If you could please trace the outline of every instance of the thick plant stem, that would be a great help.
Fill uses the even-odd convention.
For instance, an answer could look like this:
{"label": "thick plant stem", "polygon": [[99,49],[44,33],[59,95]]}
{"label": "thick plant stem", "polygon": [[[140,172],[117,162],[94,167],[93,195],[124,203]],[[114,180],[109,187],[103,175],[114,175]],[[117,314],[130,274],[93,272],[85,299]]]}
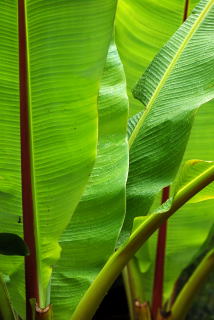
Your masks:
{"label": "thick plant stem", "polygon": [[[152,314],[152,315],[155,320],[158,310],[161,308],[162,304],[163,289],[164,277],[165,255],[166,248],[167,226],[167,221],[165,221],[160,227],[158,231],[157,250],[156,255],[154,280],[152,298],[152,308],[151,306]],[[162,204],[166,202],[169,198],[170,187],[168,186],[163,189],[162,194],[162,198],[161,202]]]}
{"label": "thick plant stem", "polygon": [[71,320],[90,320],[93,316],[106,293],[128,262],[142,245],[160,226],[166,220],[198,192],[214,180],[214,166],[212,166],[184,187],[175,195],[174,200],[169,210],[151,215],[132,233],[128,242],[121,247],[111,256],[85,294],[78,305],[72,316]]}
{"label": "thick plant stem", "polygon": [[35,232],[34,227],[35,223],[34,218],[33,188],[32,173],[31,144],[30,129],[28,93],[28,76],[27,37],[26,28],[25,5],[25,0],[18,0],[18,16],[19,38],[19,72],[20,94],[20,116],[21,150],[21,164],[22,186],[22,204],[23,212],[24,234],[24,239],[28,246],[29,247],[30,255],[25,257],[25,276],[26,298],[26,319],[31,320],[32,318],[32,313],[30,299],[34,298],[39,303],[38,275],[37,268],[36,249]]}
{"label": "thick plant stem", "polygon": [[191,305],[194,298],[206,280],[210,272],[214,270],[214,249],[208,253],[198,266],[182,289],[174,303],[171,310],[171,314],[169,318],[167,319],[172,320],[181,320],[185,319],[185,317]]}
{"label": "thick plant stem", "polygon": [[5,283],[0,273],[0,319],[3,320],[18,320],[18,319],[13,308],[10,300],[8,291]]}

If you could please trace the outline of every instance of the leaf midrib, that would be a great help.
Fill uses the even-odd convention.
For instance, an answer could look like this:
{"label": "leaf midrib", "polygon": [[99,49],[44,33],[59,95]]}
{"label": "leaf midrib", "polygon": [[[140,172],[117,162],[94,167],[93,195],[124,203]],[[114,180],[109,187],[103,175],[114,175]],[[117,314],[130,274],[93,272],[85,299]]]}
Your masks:
{"label": "leaf midrib", "polygon": [[159,94],[165,83],[169,77],[173,69],[184,50],[188,43],[199,26],[213,5],[214,4],[214,0],[210,0],[200,14],[198,18],[194,23],[192,27],[187,35],[184,39],[182,43],[171,62],[170,63],[163,76],[146,107],[145,111],[140,118],[131,135],[129,139],[129,149],[130,149],[134,142],[147,117],[149,114],[153,106],[155,101]]}

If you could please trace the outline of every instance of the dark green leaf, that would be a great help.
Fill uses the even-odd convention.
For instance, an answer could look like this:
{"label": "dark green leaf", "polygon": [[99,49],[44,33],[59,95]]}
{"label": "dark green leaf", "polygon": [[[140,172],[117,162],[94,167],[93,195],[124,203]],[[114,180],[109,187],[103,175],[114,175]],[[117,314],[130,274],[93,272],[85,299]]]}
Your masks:
{"label": "dark green leaf", "polygon": [[18,235],[10,233],[0,233],[0,254],[7,255],[15,255],[24,256],[29,255],[29,251],[27,246],[23,239],[18,236]]}

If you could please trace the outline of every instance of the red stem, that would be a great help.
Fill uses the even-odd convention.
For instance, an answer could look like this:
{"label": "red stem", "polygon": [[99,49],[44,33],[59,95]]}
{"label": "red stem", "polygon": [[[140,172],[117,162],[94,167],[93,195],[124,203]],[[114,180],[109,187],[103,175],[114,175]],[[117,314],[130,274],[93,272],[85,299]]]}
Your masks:
{"label": "red stem", "polygon": [[[159,229],[158,233],[157,248],[156,254],[155,269],[153,288],[152,301],[152,305],[151,310],[153,320],[154,319],[156,319],[157,314],[162,305],[163,288],[164,278],[164,268],[165,256],[166,246],[167,226],[167,222],[164,222]],[[170,188],[169,186],[163,189],[162,194],[162,199],[161,203],[162,203],[166,202],[169,198],[169,194]]]}
{"label": "red stem", "polygon": [[189,4],[189,0],[185,0],[184,13],[183,18],[183,22],[187,19],[188,15]]}
{"label": "red stem", "polygon": [[25,275],[26,297],[26,319],[31,320],[32,318],[32,313],[30,301],[31,298],[35,298],[38,304],[39,301],[37,269],[36,256],[36,249],[34,233],[34,209],[32,191],[31,162],[30,132],[29,125],[29,115],[28,92],[28,77],[27,54],[26,23],[25,25],[25,7],[24,0],[20,0],[18,1],[19,47],[19,69],[20,91],[20,120],[21,142],[21,164],[22,186],[22,205],[24,229],[24,239],[30,250],[30,255],[25,258]]}
{"label": "red stem", "polygon": [[[162,305],[163,291],[164,275],[165,255],[166,248],[167,226],[167,220],[159,229],[158,233],[157,248],[156,254],[155,269],[154,281],[153,288],[151,314],[152,312],[152,319],[156,319],[158,312],[160,309]],[[168,200],[170,188],[169,189],[169,186],[163,189],[162,194],[162,203],[166,202]],[[185,0],[183,19],[183,23],[187,18],[188,16],[189,4],[189,0]]]}

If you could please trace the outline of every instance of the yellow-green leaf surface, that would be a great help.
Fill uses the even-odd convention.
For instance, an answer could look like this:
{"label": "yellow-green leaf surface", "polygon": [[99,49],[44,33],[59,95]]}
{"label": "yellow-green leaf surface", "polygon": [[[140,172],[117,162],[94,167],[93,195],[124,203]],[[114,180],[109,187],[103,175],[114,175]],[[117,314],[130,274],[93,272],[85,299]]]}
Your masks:
{"label": "yellow-green leaf surface", "polygon": [[[130,104],[130,114],[131,116],[142,110],[142,104],[132,97],[132,90],[138,80],[158,51],[166,42],[182,23],[184,17],[185,5],[186,0],[176,0],[172,1],[168,0],[119,0],[119,2],[116,19],[116,40],[120,56],[124,66],[127,82],[127,87]],[[191,0],[189,6],[189,13],[191,8],[195,6],[198,0]]]}
{"label": "yellow-green leaf surface", "polygon": [[[35,210],[35,233],[37,237],[37,258],[39,266],[39,279],[42,286],[41,295],[41,306],[45,305],[45,290],[51,274],[51,267],[60,256],[60,248],[58,244],[58,239],[68,223],[78,203],[93,166],[96,154],[98,116],[97,111],[97,100],[100,81],[111,36],[116,6],[116,0],[62,1],[25,0],[27,40],[29,105],[30,123],[33,194]],[[0,1],[0,34],[1,38],[0,59],[0,129],[1,133],[0,142],[0,187],[1,195],[0,210],[1,216],[6,215],[1,221],[0,227],[6,232],[21,233],[21,224],[17,216],[22,216],[21,203],[20,142],[19,111],[18,48],[17,1]],[[1,257],[0,264],[1,271],[11,274],[17,267],[18,262],[6,259]],[[11,283],[11,293],[15,296],[22,280]]]}
{"label": "yellow-green leaf surface", "polygon": [[[209,233],[213,221],[214,213],[214,202],[213,198],[214,194],[214,185],[212,183],[195,196],[177,213],[171,217],[168,223],[167,234],[167,241],[165,263],[165,272],[164,295],[166,300],[169,296],[177,278],[183,269],[190,263],[201,247]],[[200,107],[197,113],[183,160],[192,158],[199,159],[205,159],[208,161],[194,160],[187,161],[181,169],[176,180],[171,189],[178,188],[178,185],[182,185],[191,178],[191,175],[205,169],[212,165],[209,161],[213,161],[214,157],[214,143],[213,139],[214,133],[213,118],[214,106],[214,102],[212,101]],[[154,235],[147,242],[137,255],[138,262],[142,273],[141,275],[147,294],[147,299],[150,298],[154,271],[154,262],[156,251],[156,235]],[[155,206],[158,206],[157,201]],[[136,224],[138,219],[137,217]]]}
{"label": "yellow-green leaf surface", "polygon": [[161,50],[138,83],[133,93],[146,107],[145,112],[137,114],[130,119],[129,141],[130,149],[130,168],[127,189],[127,217],[124,228],[129,229],[134,216],[146,214],[156,194],[164,187],[172,182],[179,167],[189,136],[195,113],[199,106],[210,100],[214,97],[214,88],[212,84],[214,80],[214,47],[213,34],[214,30],[213,17],[214,13],[213,0],[203,1],[195,8],[193,13]]}
{"label": "yellow-green leaf surface", "polygon": [[[174,192],[174,190],[182,190],[184,186],[185,187],[188,182],[192,180],[192,176],[194,180],[194,175],[198,176],[202,173],[207,169],[209,169],[211,165],[214,165],[213,161],[192,160],[188,160],[190,161],[185,162],[180,171],[178,174],[178,177],[173,184],[172,188],[172,192]],[[214,185],[211,183],[199,193],[195,195],[192,199],[189,200],[189,203],[196,203],[205,200],[207,200],[207,198],[212,199],[214,194],[214,188],[213,190]]]}
{"label": "yellow-green leaf surface", "polygon": [[[169,296],[177,278],[181,272],[192,260],[198,251],[208,235],[213,219],[214,202],[213,199],[213,184],[211,184],[195,196],[182,208],[174,215],[170,219],[168,223],[167,234],[167,241],[165,261],[165,273],[164,294],[166,300]],[[214,102],[212,101],[202,106],[198,111],[195,118],[193,126],[184,157],[184,160],[193,159],[204,159],[209,161],[214,159],[214,142],[213,138],[214,134],[213,117],[214,113]],[[139,265],[141,272],[141,278],[144,285],[143,297],[150,300],[153,281],[154,271],[154,263],[156,252],[156,244],[157,238],[154,234],[137,254],[134,261]],[[199,169],[210,165],[207,161],[194,160],[187,163],[185,171],[189,176],[192,171],[197,172]],[[141,217],[135,219],[135,226],[141,222]],[[183,170],[182,174],[185,180],[187,177]],[[197,166],[190,166],[190,163],[197,164]],[[184,183],[183,179],[179,178],[180,182]],[[156,206],[160,205],[160,198],[158,197],[159,202]]]}
{"label": "yellow-green leaf surface", "polygon": [[[121,0],[117,15],[116,32],[118,49],[125,68],[128,86],[128,91],[130,102],[130,114],[132,115],[143,108],[138,101],[134,100],[131,95],[131,90],[141,74],[159,49],[181,23],[184,15],[185,1],[150,1],[125,1]],[[168,228],[168,237],[167,242],[170,248],[170,255],[166,255],[166,279],[165,292],[169,292],[175,280],[179,273],[190,261],[195,253],[206,237],[209,230],[210,220],[212,221],[213,201],[208,200],[193,207],[189,204],[182,209],[180,209],[180,213],[171,217]],[[184,159],[197,159],[214,160],[214,142],[213,139],[214,132],[213,119],[213,112],[214,102],[209,102],[201,107],[197,113]],[[152,253],[148,248],[150,241],[148,241],[139,253],[141,257],[140,261],[140,265],[143,272],[147,272],[142,280],[145,287],[145,292],[149,293],[151,289],[155,254],[155,243],[154,241]],[[185,238],[180,236],[183,227],[187,231],[193,220],[198,224],[192,231],[191,240],[195,239],[194,234],[198,232],[203,236],[196,236],[197,240],[189,245],[189,235]],[[190,201],[192,202],[200,198],[205,200],[206,192],[210,190],[209,195],[211,195],[212,188],[209,186]],[[199,1],[191,0],[189,3],[188,15]],[[202,208],[205,216],[205,222],[196,221],[200,213]],[[137,208],[138,214],[145,214],[143,207],[146,208],[145,202]],[[180,263],[177,249],[180,253],[185,246],[185,241],[189,249],[180,255],[181,260]],[[188,206],[188,214],[185,214],[185,210]],[[174,235],[174,227],[177,230]],[[175,239],[175,234],[179,237]],[[140,190],[138,193],[140,198]]]}
{"label": "yellow-green leaf surface", "polygon": [[[0,232],[10,232],[22,235],[22,225],[18,223],[19,218],[22,214],[21,207],[20,163],[19,116],[19,84],[18,67],[17,12],[17,4],[13,1],[6,2],[0,1],[0,35],[1,39],[0,58],[0,215],[1,219],[0,228]],[[23,258],[14,257],[13,259],[1,256],[0,259],[0,267],[2,272],[12,272],[21,262]]]}
{"label": "yellow-green leaf surface", "polygon": [[52,290],[51,303],[53,303],[54,319],[60,320],[69,319],[76,306],[87,289],[110,255],[114,250],[116,241],[124,218],[125,210],[125,186],[127,177],[128,165],[128,144],[126,134],[128,111],[128,99],[125,92],[125,81],[122,67],[115,47],[112,43],[110,47],[106,64],[103,75],[99,97],[99,132],[98,155],[88,184],[81,200],[68,227],[61,237],[60,243],[62,247],[62,256],[54,269],[52,284]]}

